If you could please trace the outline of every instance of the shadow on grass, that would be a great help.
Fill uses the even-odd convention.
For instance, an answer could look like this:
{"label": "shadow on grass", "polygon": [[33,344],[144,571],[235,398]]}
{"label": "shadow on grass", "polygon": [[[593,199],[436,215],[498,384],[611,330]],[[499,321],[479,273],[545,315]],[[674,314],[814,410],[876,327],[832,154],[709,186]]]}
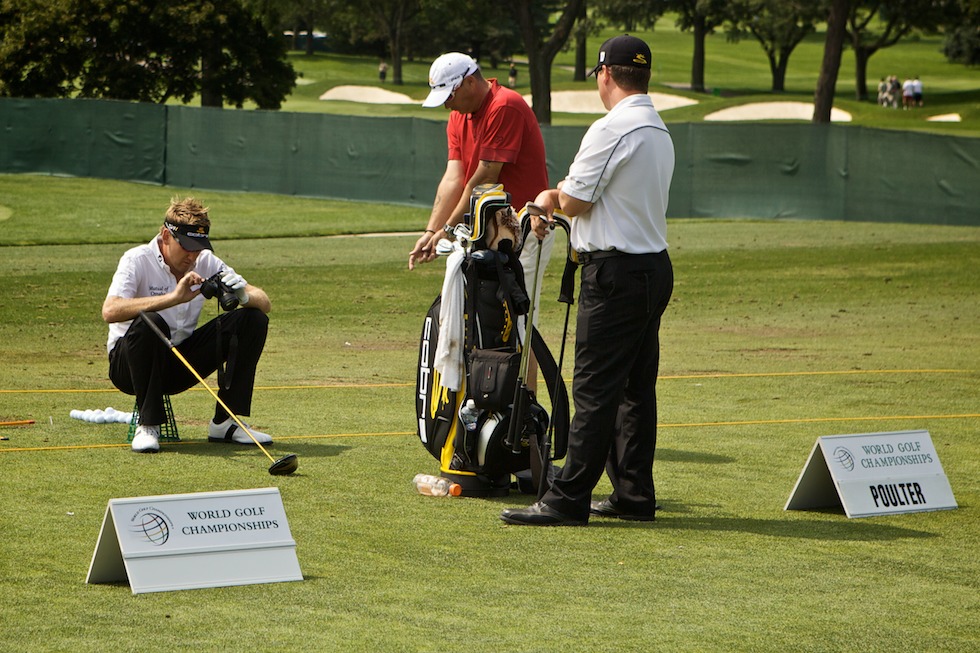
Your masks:
{"label": "shadow on grass", "polygon": [[[864,519],[856,520],[847,518],[840,509],[823,509],[810,512],[840,518],[834,521],[790,518],[762,519],[757,518],[696,516],[691,514],[693,508],[715,510],[721,508],[716,504],[682,504],[667,500],[662,502],[655,522],[641,522],[611,518],[591,517],[588,528],[640,529],[712,532],[737,532],[768,536],[807,540],[846,541],[889,541],[907,539],[921,539],[938,537],[936,533],[900,527]],[[478,499],[505,507],[523,507],[534,502],[536,497],[515,493],[507,497],[495,497]]]}
{"label": "shadow on grass", "polygon": [[[223,458],[251,466],[270,466],[273,462],[254,445],[247,445],[201,442],[202,446],[187,446],[180,449],[180,453],[197,456]],[[303,459],[318,459],[338,456],[352,448],[348,445],[314,443],[300,444],[289,442],[264,447],[269,455],[277,461],[288,454],[295,454],[300,462],[299,471],[290,476],[302,476]],[[167,444],[163,443],[162,450],[166,450]],[[199,444],[197,443],[183,442],[180,444]]]}
{"label": "shadow on grass", "polygon": [[700,517],[686,516],[672,517],[669,511],[659,514],[655,523],[640,523],[617,520],[590,520],[590,525],[623,528],[648,528],[699,531],[737,532],[796,539],[838,541],[889,541],[905,539],[921,539],[938,537],[935,533],[862,520],[851,520],[840,514],[841,521],[824,521],[813,519],[767,519],[728,517]]}
{"label": "shadow on grass", "polygon": [[732,463],[736,461],[735,457],[699,452],[692,452],[680,450],[661,448],[657,448],[656,453],[656,460],[661,461],[709,464],[725,464]]}

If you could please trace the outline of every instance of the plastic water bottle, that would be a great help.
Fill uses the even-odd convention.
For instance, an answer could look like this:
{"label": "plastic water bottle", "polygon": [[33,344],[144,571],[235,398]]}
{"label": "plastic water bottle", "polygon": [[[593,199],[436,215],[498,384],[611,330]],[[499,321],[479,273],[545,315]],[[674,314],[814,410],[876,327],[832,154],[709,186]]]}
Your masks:
{"label": "plastic water bottle", "polygon": [[477,422],[480,412],[473,399],[468,399],[461,407],[459,413],[459,417],[463,424],[466,430],[472,432],[476,430],[477,426]]}
{"label": "plastic water bottle", "polygon": [[462,489],[460,485],[438,476],[426,474],[418,474],[414,477],[413,482],[417,490],[421,494],[431,496],[459,496]]}

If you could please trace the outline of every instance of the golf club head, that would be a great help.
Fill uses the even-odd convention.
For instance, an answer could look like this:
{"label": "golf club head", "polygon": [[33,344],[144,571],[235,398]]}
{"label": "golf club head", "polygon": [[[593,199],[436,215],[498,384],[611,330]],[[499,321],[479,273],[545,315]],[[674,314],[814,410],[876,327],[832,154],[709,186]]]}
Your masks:
{"label": "golf club head", "polygon": [[547,215],[547,211],[540,206],[532,202],[528,201],[525,205],[525,209],[529,215],[536,216],[540,217],[541,216]]}
{"label": "golf club head", "polygon": [[270,475],[289,475],[295,472],[298,468],[298,457],[294,454],[288,454],[277,460],[270,466],[269,471]]}

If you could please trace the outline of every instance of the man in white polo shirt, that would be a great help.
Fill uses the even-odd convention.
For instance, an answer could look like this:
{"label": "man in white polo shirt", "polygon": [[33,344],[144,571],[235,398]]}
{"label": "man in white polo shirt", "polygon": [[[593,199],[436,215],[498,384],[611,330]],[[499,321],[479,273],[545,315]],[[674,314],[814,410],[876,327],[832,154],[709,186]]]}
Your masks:
{"label": "man in white polo shirt", "polygon": [[[674,164],[672,139],[648,95],[651,54],[643,40],[626,35],[609,39],[600,49],[596,75],[599,96],[609,113],[589,127],[566,177],[558,188],[544,191],[535,200],[548,214],[548,218],[531,218],[536,234],[543,235],[556,208],[572,218],[571,245],[579,254],[581,281],[577,319],[573,397],[575,408],[564,467],[542,499],[528,508],[503,510],[501,520],[516,525],[586,525],[590,515],[653,522],[657,508],[652,470],[657,434],[656,383],[659,365],[659,326],[673,289],[673,272],[667,249],[665,216]],[[605,500],[591,501],[591,494],[605,469],[614,490]]]}
{"label": "man in white polo shirt", "polygon": [[[237,416],[249,416],[256,368],[266,340],[271,303],[264,290],[251,285],[213,253],[209,237],[210,222],[207,208],[193,198],[172,200],[159,233],[147,244],[132,248],[122,255],[102,308],[103,319],[108,323],[109,378],[119,390],[136,397],[140,420],[132,441],[133,452],[152,453],[159,450],[160,427],[165,417],[163,396],[181,392],[196,384],[196,378],[145,323],[139,313],[143,312],[173,341],[188,362],[203,378],[219,369],[219,396]],[[196,326],[206,298],[201,294],[201,283],[216,276],[226,288],[228,306],[240,306],[201,326]],[[242,432],[219,403],[208,431],[209,441],[254,444],[247,434]],[[261,444],[271,444],[271,437],[248,427]]]}

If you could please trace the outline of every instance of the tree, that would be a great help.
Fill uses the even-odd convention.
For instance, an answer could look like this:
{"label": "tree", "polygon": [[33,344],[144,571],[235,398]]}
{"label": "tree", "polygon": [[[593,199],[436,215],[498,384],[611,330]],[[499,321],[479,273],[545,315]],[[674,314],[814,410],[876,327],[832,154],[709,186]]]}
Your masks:
{"label": "tree", "polygon": [[[582,34],[580,46],[578,53],[584,63],[587,59],[585,48],[585,33],[598,34],[600,27],[605,24],[622,29],[625,34],[644,28],[653,29],[664,10],[662,1],[654,0],[592,0],[595,10],[591,19],[586,16],[586,6],[581,7],[581,15],[576,24],[576,35]],[[577,62],[576,62],[576,81],[581,81],[585,79],[585,71],[579,79]],[[592,66],[587,67],[590,71]]]}
{"label": "tree", "polygon": [[815,92],[813,117],[811,122],[818,123],[830,123],[834,98],[844,42],[847,20],[852,0],[832,0],[827,21],[827,30],[822,63]]}
{"label": "tree", "polygon": [[914,29],[925,31],[935,31],[946,14],[943,0],[855,0],[851,6],[847,22],[847,36],[855,56],[855,95],[858,100],[868,100],[867,73],[868,59],[880,49],[890,47],[906,36]]}
{"label": "tree", "polygon": [[663,10],[676,12],[678,16],[676,24],[683,31],[692,31],[694,42],[691,71],[691,89],[700,92],[705,92],[705,52],[706,38],[725,22],[729,15],[727,10],[730,3],[726,0],[659,0],[658,4],[663,5]]}
{"label": "tree", "polygon": [[663,11],[657,5],[662,2],[646,0],[594,0],[593,4],[599,14],[609,25],[622,28],[624,32],[628,33],[644,27],[652,27]]}
{"label": "tree", "polygon": [[0,21],[0,93],[28,97],[89,97],[165,103],[172,98],[187,103],[199,92],[203,106],[222,106],[227,102],[239,107],[251,99],[262,109],[277,109],[295,84],[295,72],[285,58],[285,48],[280,38],[273,36],[258,17],[247,10],[239,0],[212,0],[206,4],[188,0],[161,0],[150,4],[139,0],[57,0],[50,4],[33,0],[6,5]]}
{"label": "tree", "polygon": [[[314,55],[314,32],[316,28],[326,24],[336,11],[333,0],[266,0],[276,6],[274,15],[279,14],[288,20],[288,24],[293,27],[293,38],[294,50],[298,40],[298,34],[302,31],[306,31],[305,48],[305,54],[309,56]],[[261,10],[265,13],[270,13],[271,6],[262,6]]]}
{"label": "tree", "polygon": [[470,54],[485,67],[497,68],[500,63],[512,60],[515,51],[521,48],[519,28],[512,14],[494,3],[488,3],[482,0],[425,0],[421,13],[412,26],[412,39],[418,52],[435,56],[452,50]]}
{"label": "tree", "polygon": [[815,31],[815,22],[823,17],[821,3],[810,0],[735,0],[730,3],[732,15],[728,24],[728,37],[736,42],[747,33],[752,35],[762,46],[769,61],[772,79],[772,91],[785,91],[785,76],[790,56],[795,48],[806,36]]}
{"label": "tree", "polygon": [[573,36],[575,53],[574,64],[573,81],[585,81],[589,70],[587,42],[589,36],[599,34],[600,23],[589,16],[587,0],[583,2],[573,28]]}
{"label": "tree", "polygon": [[532,95],[532,108],[540,124],[551,124],[551,67],[557,53],[563,48],[569,37],[584,0],[569,0],[564,3],[528,0],[509,0],[511,8],[519,25],[524,47],[529,59],[529,73]]}
{"label": "tree", "polygon": [[421,10],[420,0],[374,0],[366,4],[360,2],[352,3],[356,7],[355,11],[366,12],[373,18],[378,28],[385,38],[392,61],[392,83],[398,85],[403,85],[402,66],[402,38],[408,24]]}
{"label": "tree", "polygon": [[972,66],[980,64],[980,0],[960,0],[953,5],[946,20],[945,39],[943,51],[949,61]]}
{"label": "tree", "polygon": [[74,81],[82,72],[86,49],[79,34],[67,0],[22,0],[16,3],[0,2],[0,95],[18,97],[67,97],[75,92]]}

